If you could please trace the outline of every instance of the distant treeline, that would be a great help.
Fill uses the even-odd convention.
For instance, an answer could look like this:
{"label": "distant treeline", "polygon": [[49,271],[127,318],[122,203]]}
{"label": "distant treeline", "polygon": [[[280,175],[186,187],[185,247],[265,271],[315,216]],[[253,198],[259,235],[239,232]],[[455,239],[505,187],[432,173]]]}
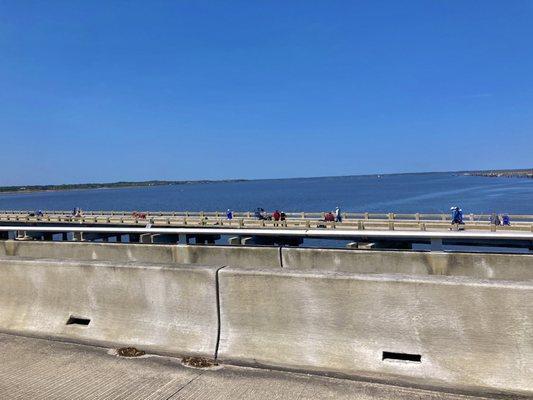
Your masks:
{"label": "distant treeline", "polygon": [[94,183],[71,184],[51,185],[42,185],[20,186],[0,186],[0,192],[21,192],[44,191],[61,191],[68,190],[91,189],[102,189],[113,188],[134,187],[159,186],[194,184],[222,183],[227,182],[244,182],[244,179],[236,179],[234,180],[219,180],[175,181],[164,181],[160,180],[133,182]]}
{"label": "distant treeline", "polygon": [[529,178],[533,178],[533,169],[519,169],[515,170],[496,170],[474,171],[468,171],[463,173],[463,175],[474,176],[498,177],[506,177]]}

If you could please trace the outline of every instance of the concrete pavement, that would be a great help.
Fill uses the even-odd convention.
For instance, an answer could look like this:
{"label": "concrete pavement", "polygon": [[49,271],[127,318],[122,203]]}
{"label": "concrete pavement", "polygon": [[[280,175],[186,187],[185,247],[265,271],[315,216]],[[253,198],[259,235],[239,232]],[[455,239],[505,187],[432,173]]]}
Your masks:
{"label": "concrete pavement", "polygon": [[152,356],[130,359],[123,358],[110,354],[109,349],[31,338],[0,334],[0,398],[8,400],[15,399],[104,399],[108,400],[135,399],[151,400],[204,399],[258,400],[267,399],[289,399],[293,400],[314,399],[335,399],[382,400],[386,399],[413,400],[471,400],[487,398],[384,385],[375,383],[363,382],[283,372],[224,366],[218,369],[202,370],[183,367],[178,359]]}

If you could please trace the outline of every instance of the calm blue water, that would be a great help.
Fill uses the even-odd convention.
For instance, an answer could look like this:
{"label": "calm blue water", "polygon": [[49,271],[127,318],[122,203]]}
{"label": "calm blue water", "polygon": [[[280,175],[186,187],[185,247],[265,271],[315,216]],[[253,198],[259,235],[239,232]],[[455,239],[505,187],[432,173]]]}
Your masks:
{"label": "calm blue water", "polygon": [[460,205],[466,213],[533,213],[533,179],[455,176],[448,173],[436,173],[374,177],[345,177],[275,180],[262,180],[238,183],[193,184],[173,186],[51,192],[0,195],[0,209],[22,209],[69,210],[76,206],[86,210],[136,210],[167,211],[175,210],[208,211],[231,209],[241,211],[252,210],[260,206],[268,210],[277,209],[285,211],[328,211],[339,205],[345,211],[394,212],[448,212],[451,205]]}

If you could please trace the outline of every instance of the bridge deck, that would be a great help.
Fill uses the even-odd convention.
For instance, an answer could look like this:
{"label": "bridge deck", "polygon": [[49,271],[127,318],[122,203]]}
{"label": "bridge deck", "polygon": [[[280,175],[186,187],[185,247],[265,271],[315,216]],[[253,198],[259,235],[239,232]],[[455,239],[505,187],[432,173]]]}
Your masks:
{"label": "bridge deck", "polygon": [[[218,212],[173,212],[153,212],[147,213],[142,218],[129,212],[105,211],[96,211],[86,212],[80,217],[74,217],[67,211],[46,211],[43,216],[34,216],[30,212],[14,211],[0,211],[0,224],[43,225],[55,224],[93,226],[146,226],[178,228],[191,227],[199,227],[251,229],[316,229],[374,230],[437,231],[450,230],[450,219],[448,214],[394,214],[345,213],[343,223],[323,222],[321,213],[288,213],[286,221],[256,220],[251,213],[236,213],[234,219],[228,220],[224,213]],[[489,216],[469,214],[465,219],[464,230],[468,231],[503,232],[533,232],[533,215],[511,215],[511,226],[497,226],[489,224]]]}
{"label": "bridge deck", "polygon": [[147,357],[128,359],[110,355],[108,349],[0,334],[0,392],[3,399],[144,399],[148,400],[207,399],[257,400],[268,399],[339,399],[382,400],[386,399],[433,400],[472,400],[484,398],[471,395],[458,395],[419,389],[390,386],[374,383],[345,380],[291,373],[224,366],[217,370],[202,370],[183,367],[177,358]]}

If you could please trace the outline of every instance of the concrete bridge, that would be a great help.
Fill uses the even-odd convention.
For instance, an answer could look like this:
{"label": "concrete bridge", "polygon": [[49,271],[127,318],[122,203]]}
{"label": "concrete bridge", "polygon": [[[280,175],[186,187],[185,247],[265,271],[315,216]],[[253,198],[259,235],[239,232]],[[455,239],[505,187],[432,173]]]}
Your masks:
{"label": "concrete bridge", "polygon": [[289,213],[284,221],[258,220],[249,213],[235,213],[235,219],[228,219],[221,212],[171,212],[136,213],[111,211],[97,211],[85,212],[83,216],[74,216],[64,211],[47,211],[40,215],[28,212],[0,211],[0,237],[22,240],[55,240],[102,241],[154,243],[183,243],[211,244],[220,243],[221,236],[226,236],[230,244],[284,245],[297,246],[303,244],[304,239],[346,240],[349,247],[410,249],[417,245],[429,245],[430,250],[441,250],[446,246],[491,246],[533,249],[533,215],[511,215],[512,226],[498,226],[489,224],[487,215],[469,215],[464,225],[452,226],[447,214],[394,214],[345,213],[343,222],[326,222],[320,219],[320,213]]}
{"label": "concrete bridge", "polygon": [[[324,213],[308,212],[296,212],[286,213],[286,220],[282,221],[264,220],[255,219],[252,212],[234,212],[231,220],[227,220],[225,212],[148,212],[114,211],[85,211],[79,216],[73,216],[71,211],[44,211],[42,216],[35,215],[35,211],[18,211],[0,210],[0,223],[9,224],[15,222],[27,223],[54,224],[112,225],[135,226],[150,224],[156,226],[180,227],[193,226],[202,226],[252,228],[298,228],[302,229],[313,228],[411,230],[437,230],[448,229],[451,222],[450,214],[418,213],[413,214],[389,213],[342,213],[342,222],[324,222]],[[497,231],[533,231],[533,215],[509,215],[511,222],[511,226],[496,226],[489,223],[491,215],[487,214],[468,214],[465,218],[465,223],[462,228],[466,230]]]}
{"label": "concrete bridge", "polygon": [[[273,246],[216,246],[177,244],[101,243],[86,241],[20,241],[8,239],[0,242],[0,332],[111,348],[134,346],[153,354],[173,357],[198,356],[213,360],[223,366],[220,375],[210,371],[213,380],[221,379],[232,365],[333,377],[379,385],[386,384],[410,389],[395,389],[389,398],[402,398],[401,392],[421,389],[474,396],[529,398],[533,393],[533,254],[511,254],[420,252],[404,250],[319,249]],[[142,228],[79,226],[67,228],[74,232],[97,233],[120,229],[157,234],[162,228]],[[463,235],[500,235],[504,232],[471,232],[441,231],[440,237]],[[54,232],[66,227],[46,226],[27,226],[28,231]],[[176,234],[195,234],[208,228],[174,228]],[[530,233],[506,232],[510,240],[530,238]],[[331,389],[340,381],[321,381]],[[335,235],[350,231],[332,229],[325,231]],[[287,382],[287,377],[277,375],[273,382]],[[426,231],[417,231],[416,235],[436,235]],[[314,235],[312,229],[295,234]],[[378,234],[405,234],[387,230]],[[21,227],[3,226],[4,232]],[[450,393],[438,398],[454,398]],[[415,398],[421,393],[408,392]]]}

